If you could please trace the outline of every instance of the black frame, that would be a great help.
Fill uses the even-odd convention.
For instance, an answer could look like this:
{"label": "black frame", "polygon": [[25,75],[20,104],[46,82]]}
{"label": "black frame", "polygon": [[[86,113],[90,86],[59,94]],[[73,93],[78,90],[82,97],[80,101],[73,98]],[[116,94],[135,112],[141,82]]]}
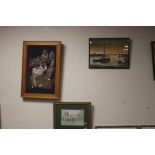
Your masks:
{"label": "black frame", "polygon": [[[54,129],[91,129],[91,103],[89,102],[55,102],[54,105],[53,109],[54,119]],[[62,125],[61,122],[62,121],[61,118],[61,110],[84,110],[84,125],[79,126],[75,125]]]}
{"label": "black frame", "polygon": [[155,81],[155,41],[152,41],[151,44],[152,53],[152,57],[153,71],[153,77]]}
{"label": "black frame", "polygon": [[113,125],[110,125],[106,126],[95,126],[95,129],[155,129],[155,125],[119,125],[115,126]]}
{"label": "black frame", "polygon": [[95,126],[95,129],[140,129],[141,127],[137,125],[119,125],[115,126],[113,125],[109,125],[107,126]]}
{"label": "black frame", "polygon": [[[131,46],[131,42],[130,38],[89,38],[89,68],[92,69],[129,69],[130,67],[130,60]],[[96,66],[98,65],[94,66],[96,65],[91,65],[90,61],[91,55],[90,53],[91,43],[92,40],[98,42],[96,41],[101,41],[101,40],[109,42],[114,42],[119,40],[127,43],[128,47],[128,51],[127,58],[126,56],[127,61],[126,65],[122,66],[124,65],[121,66],[121,65],[117,67],[115,66],[110,65],[112,66],[98,66],[100,65]],[[101,58],[99,59],[101,60],[95,60],[98,61],[102,61],[101,59],[105,59],[107,58]],[[110,57],[109,60],[107,61],[110,61]],[[102,60],[104,61],[106,60]],[[105,62],[101,62],[103,63]],[[105,56],[105,53],[104,54]]]}

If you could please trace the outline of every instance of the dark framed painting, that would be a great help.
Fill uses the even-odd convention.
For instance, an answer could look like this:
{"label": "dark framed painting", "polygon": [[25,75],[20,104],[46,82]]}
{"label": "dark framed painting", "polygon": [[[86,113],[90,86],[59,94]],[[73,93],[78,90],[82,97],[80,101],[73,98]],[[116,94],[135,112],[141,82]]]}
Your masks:
{"label": "dark framed painting", "polygon": [[140,129],[155,129],[155,125],[140,125]]}
{"label": "dark framed painting", "polygon": [[107,126],[95,126],[95,129],[140,129],[140,126],[136,125],[116,125],[118,126],[113,125],[109,125]]}
{"label": "dark framed painting", "polygon": [[128,38],[89,38],[89,68],[92,69],[129,69],[130,55],[130,39]]}
{"label": "dark framed painting", "polygon": [[57,129],[90,129],[91,127],[91,103],[89,102],[56,102],[55,101],[53,110],[54,118],[54,128]]}
{"label": "dark framed painting", "polygon": [[153,77],[155,81],[155,41],[153,41],[151,43],[152,53],[152,57],[153,71]]}
{"label": "dark framed painting", "polygon": [[60,60],[61,42],[59,41],[24,41],[23,44],[23,55],[22,76],[22,80],[21,95],[23,98],[40,99],[59,99],[59,95],[60,75]]}

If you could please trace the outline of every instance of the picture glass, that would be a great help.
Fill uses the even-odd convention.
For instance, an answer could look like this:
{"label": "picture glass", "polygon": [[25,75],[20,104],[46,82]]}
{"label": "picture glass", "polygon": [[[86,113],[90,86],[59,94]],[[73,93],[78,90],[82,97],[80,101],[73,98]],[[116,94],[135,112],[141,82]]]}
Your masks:
{"label": "picture glass", "polygon": [[26,80],[26,92],[29,93],[38,93],[45,94],[43,93],[50,94],[54,94],[55,90],[55,77],[56,59],[56,46],[52,45],[28,45],[27,48],[27,61]]}
{"label": "picture glass", "polygon": [[63,109],[61,111],[61,125],[66,126],[64,125],[71,126],[84,126],[84,110],[80,109],[81,110]]}
{"label": "picture glass", "polygon": [[92,68],[129,68],[129,46],[130,40],[127,38],[90,38],[89,41],[89,67]]}

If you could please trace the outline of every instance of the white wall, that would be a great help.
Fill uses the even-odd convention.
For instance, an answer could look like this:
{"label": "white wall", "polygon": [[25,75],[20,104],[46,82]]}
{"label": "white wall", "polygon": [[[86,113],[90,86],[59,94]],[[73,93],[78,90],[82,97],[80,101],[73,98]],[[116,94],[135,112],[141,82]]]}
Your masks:
{"label": "white wall", "polygon": [[[152,60],[150,42],[155,40],[155,27],[0,27],[0,92],[1,118],[2,128],[53,128],[53,105],[51,101],[25,101],[20,97],[21,85],[22,57],[22,44],[24,40],[44,41],[48,40],[53,41],[60,41],[64,44],[63,65],[61,79],[62,79],[61,90],[61,101],[91,101],[94,106],[94,112],[93,125],[110,125],[155,124],[155,81],[153,81]],[[88,69],[88,38],[91,37],[113,38],[116,37],[128,37],[132,39],[132,47],[131,64],[130,69]]]}

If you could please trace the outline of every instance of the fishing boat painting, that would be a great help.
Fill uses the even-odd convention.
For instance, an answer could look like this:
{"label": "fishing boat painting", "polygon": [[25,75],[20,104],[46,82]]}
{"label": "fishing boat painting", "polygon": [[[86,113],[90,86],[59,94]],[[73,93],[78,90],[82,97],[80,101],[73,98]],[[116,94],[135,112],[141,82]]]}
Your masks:
{"label": "fishing boat painting", "polygon": [[90,38],[89,41],[89,68],[95,68],[114,69],[127,69],[129,68],[129,64],[130,46],[130,39],[128,38]]}

